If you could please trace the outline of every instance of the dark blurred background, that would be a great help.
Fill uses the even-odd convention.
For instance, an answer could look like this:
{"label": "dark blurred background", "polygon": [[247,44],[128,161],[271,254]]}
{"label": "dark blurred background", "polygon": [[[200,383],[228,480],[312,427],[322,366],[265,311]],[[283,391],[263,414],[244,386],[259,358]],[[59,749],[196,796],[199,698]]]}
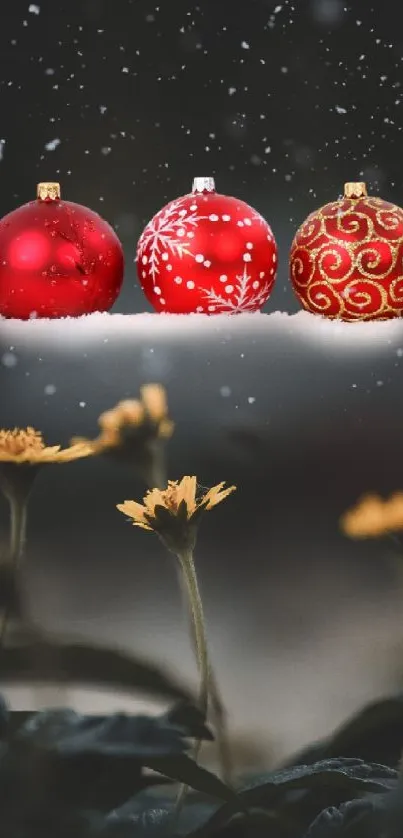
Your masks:
{"label": "dark blurred background", "polygon": [[[56,346],[42,339],[35,322],[18,329],[0,322],[0,426],[35,424],[51,443],[66,442],[73,433],[95,435],[97,415],[123,397],[136,396],[141,383],[152,380],[165,383],[177,429],[169,449],[170,474],[196,473],[204,486],[225,479],[238,484],[239,492],[204,521],[197,555],[214,653],[235,730],[253,735],[263,747],[280,755],[329,730],[362,702],[400,683],[403,670],[403,584],[390,545],[348,543],[338,532],[338,515],[366,489],[387,493],[403,486],[402,395],[403,326],[358,324],[367,336],[354,347],[334,323],[321,334],[295,319],[276,317],[262,325],[214,327],[189,335],[160,330],[157,317],[136,331],[136,318],[113,327],[108,320],[86,341],[61,331]],[[95,208],[115,226],[124,244],[127,263],[125,285],[113,312],[127,314],[150,310],[137,283],[133,262],[137,238],[148,219],[167,201],[190,190],[194,175],[215,175],[218,190],[247,200],[269,220],[279,244],[281,261],[276,287],[264,311],[296,313],[299,308],[287,281],[287,253],[295,230],[312,209],[340,195],[345,180],[366,180],[370,191],[402,204],[402,106],[403,12],[400,3],[332,0],[266,0],[153,3],[142,0],[40,0],[34,4],[14,0],[3,15],[0,35],[1,215],[32,198],[39,180],[60,180],[64,197]],[[50,468],[40,476],[32,500],[25,574],[33,613],[44,625],[123,643],[194,677],[173,566],[152,536],[132,530],[113,506],[122,499],[142,496],[143,486],[129,472],[102,460]],[[78,707],[131,706],[125,697],[74,693]],[[15,706],[27,706],[33,696],[12,689]],[[8,508],[0,507],[3,537]]]}

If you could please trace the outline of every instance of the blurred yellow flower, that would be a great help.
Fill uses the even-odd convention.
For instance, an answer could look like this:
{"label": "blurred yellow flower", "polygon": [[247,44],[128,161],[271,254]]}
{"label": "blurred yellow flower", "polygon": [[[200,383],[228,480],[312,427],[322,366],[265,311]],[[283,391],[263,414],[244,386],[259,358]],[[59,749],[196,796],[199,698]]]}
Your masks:
{"label": "blurred yellow flower", "polygon": [[147,492],[143,499],[143,504],[129,500],[116,506],[120,511],[132,519],[133,525],[149,530],[155,531],[173,552],[179,553],[193,549],[196,535],[196,528],[202,514],[206,511],[211,509],[236,490],[235,486],[224,488],[226,482],[222,482],[202,494],[197,493],[197,476],[185,476],[179,481],[169,481],[165,489],[159,489],[155,488]]}
{"label": "blurred yellow flower", "polygon": [[73,438],[72,443],[85,443],[90,445],[95,453],[104,453],[113,448],[124,447],[131,437],[146,436],[150,438],[166,439],[172,436],[175,424],[169,419],[166,395],[164,388],[158,384],[148,384],[140,388],[140,400],[134,399],[121,401],[113,408],[99,415],[98,423],[102,432],[93,440],[82,438]]}
{"label": "blurred yellow flower", "polygon": [[403,530],[403,492],[397,492],[387,500],[383,500],[377,495],[366,495],[351,509],[344,513],[340,520],[340,527],[345,534],[352,538],[374,538]]}
{"label": "blurred yellow flower", "polygon": [[0,429],[0,463],[10,463],[20,465],[40,465],[46,463],[57,463],[66,462],[90,455],[92,452],[89,446],[81,443],[62,450],[60,445],[50,447],[45,445],[42,434],[30,426],[25,429],[15,428],[11,430]]}
{"label": "blurred yellow flower", "polygon": [[173,435],[174,424],[169,417],[165,388],[158,384],[147,384],[140,388],[140,398],[121,401],[113,408],[102,413],[98,420],[100,431],[99,436],[92,440],[84,438],[73,438],[71,442],[90,445],[93,453],[97,455],[110,455],[116,459],[135,466],[145,481],[150,486],[161,486],[166,482],[164,452],[164,442]]}
{"label": "blurred yellow flower", "polygon": [[[26,517],[26,508],[29,495],[36,476],[41,467],[46,464],[59,463],[64,463],[88,456],[93,453],[88,445],[81,443],[62,449],[60,445],[54,446],[47,446],[41,433],[28,425],[28,428],[0,429],[0,490],[8,500],[10,505],[10,537],[9,562],[17,562],[22,552],[25,537]],[[5,617],[0,633],[1,638],[7,621]]]}

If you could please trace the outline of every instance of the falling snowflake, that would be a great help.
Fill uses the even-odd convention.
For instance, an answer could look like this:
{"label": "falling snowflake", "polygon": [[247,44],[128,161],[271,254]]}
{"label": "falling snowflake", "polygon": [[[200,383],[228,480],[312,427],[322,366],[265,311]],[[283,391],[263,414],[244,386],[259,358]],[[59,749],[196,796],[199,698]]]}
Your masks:
{"label": "falling snowflake", "polygon": [[193,237],[193,232],[201,220],[207,217],[199,215],[195,204],[191,206],[190,211],[182,206],[183,202],[188,200],[186,196],[172,202],[148,223],[139,241],[136,258],[140,262],[147,265],[154,285],[159,272],[161,260],[165,259],[169,252],[175,257],[182,258],[186,255],[193,256],[186,240]]}
{"label": "falling snowflake", "polygon": [[272,283],[272,279],[268,280],[259,288],[255,289],[256,282],[250,283],[251,277],[247,272],[246,265],[242,275],[236,275],[236,281],[232,295],[233,299],[226,298],[216,293],[214,290],[202,289],[206,295],[206,299],[209,304],[209,310],[214,310],[219,308],[220,313],[226,313],[233,314],[245,312],[252,312],[259,309],[266,301],[270,291]]}

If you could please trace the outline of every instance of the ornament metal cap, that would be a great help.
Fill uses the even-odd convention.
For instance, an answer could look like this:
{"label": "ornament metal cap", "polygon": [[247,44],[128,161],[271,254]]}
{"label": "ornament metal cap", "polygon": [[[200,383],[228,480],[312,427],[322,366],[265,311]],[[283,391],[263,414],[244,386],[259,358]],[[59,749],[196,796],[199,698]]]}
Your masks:
{"label": "ornament metal cap", "polygon": [[215,192],[215,182],[213,177],[195,177],[193,181],[192,193]]}
{"label": "ornament metal cap", "polygon": [[37,198],[41,200],[56,200],[60,199],[61,195],[61,191],[60,184],[56,182],[42,182],[37,185]]}
{"label": "ornament metal cap", "polygon": [[367,197],[367,188],[365,182],[349,182],[344,184],[344,197],[352,199],[357,199],[363,197]]}

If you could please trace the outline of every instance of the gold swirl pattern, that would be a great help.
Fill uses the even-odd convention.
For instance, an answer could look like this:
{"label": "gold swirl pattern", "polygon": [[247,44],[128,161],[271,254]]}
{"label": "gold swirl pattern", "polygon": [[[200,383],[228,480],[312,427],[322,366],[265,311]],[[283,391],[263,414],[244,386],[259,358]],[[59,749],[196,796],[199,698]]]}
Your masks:
{"label": "gold swirl pattern", "polygon": [[384,320],[403,316],[403,209],[380,199],[363,195],[358,198],[344,198],[326,205],[309,216],[295,235],[290,252],[290,276],[293,287],[304,308],[313,313],[322,314],[329,318],[350,321],[379,319]]}

